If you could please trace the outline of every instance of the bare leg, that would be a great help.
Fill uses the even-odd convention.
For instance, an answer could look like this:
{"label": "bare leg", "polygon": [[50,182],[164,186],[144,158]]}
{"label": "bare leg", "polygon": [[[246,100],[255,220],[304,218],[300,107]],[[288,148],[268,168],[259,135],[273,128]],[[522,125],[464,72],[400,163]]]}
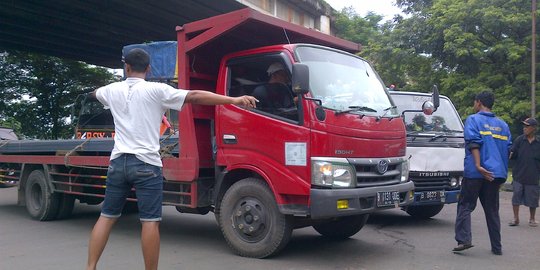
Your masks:
{"label": "bare leg", "polygon": [[87,270],[95,270],[98,261],[107,243],[112,227],[116,223],[117,219],[100,216],[93,229],[90,238],[89,242],[88,253]]}
{"label": "bare leg", "polygon": [[530,221],[531,221],[535,222],[535,216],[536,208],[531,207],[530,210]]}
{"label": "bare leg", "polygon": [[515,223],[519,223],[519,205],[513,205],[514,221]]}
{"label": "bare leg", "polygon": [[159,257],[160,247],[160,237],[159,226],[160,222],[148,221],[143,221],[142,224],[141,241],[142,249],[145,265],[145,270],[157,270]]}

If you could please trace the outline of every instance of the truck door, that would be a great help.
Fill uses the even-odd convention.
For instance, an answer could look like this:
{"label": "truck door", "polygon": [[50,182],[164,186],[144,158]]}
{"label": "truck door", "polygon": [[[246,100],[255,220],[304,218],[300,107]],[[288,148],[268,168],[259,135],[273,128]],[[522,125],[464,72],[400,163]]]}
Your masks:
{"label": "truck door", "polygon": [[[231,105],[220,106],[217,113],[219,118],[217,125],[216,136],[217,145],[222,155],[218,152],[218,162],[226,163],[231,166],[255,166],[270,178],[283,184],[270,183],[276,189],[280,189],[284,192],[295,192],[286,188],[303,186],[301,193],[309,192],[309,185],[305,179],[309,179],[309,129],[302,124],[302,107],[297,104],[298,100],[293,93],[290,86],[291,70],[292,65],[289,57],[284,52],[236,58],[227,62],[226,94],[232,96],[251,95],[256,97],[259,101],[256,109],[247,110]],[[287,185],[287,181],[303,181],[302,185]]]}

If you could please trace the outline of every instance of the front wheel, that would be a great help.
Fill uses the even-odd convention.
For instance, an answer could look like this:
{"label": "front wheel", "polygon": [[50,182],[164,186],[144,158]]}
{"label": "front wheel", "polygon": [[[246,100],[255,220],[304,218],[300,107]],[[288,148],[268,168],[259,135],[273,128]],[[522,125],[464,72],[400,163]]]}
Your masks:
{"label": "front wheel", "polygon": [[281,250],[288,242],[292,233],[292,222],[291,218],[280,213],[275,200],[273,194],[264,181],[256,178],[246,178],[232,185],[226,192],[222,201],[218,217],[219,221],[218,223],[227,242],[234,251],[241,256],[259,258],[267,257],[275,254]]}
{"label": "front wheel", "polygon": [[313,225],[313,228],[320,234],[325,237],[336,239],[345,239],[350,237],[354,235],[361,230],[368,220],[369,214],[361,214],[363,215],[358,215],[342,217],[334,219],[330,221],[319,224]]}
{"label": "front wheel", "polygon": [[414,206],[408,206],[406,210],[407,213],[411,216],[418,219],[427,219],[432,217],[436,215],[443,209],[444,205],[445,204],[438,204],[436,205]]}

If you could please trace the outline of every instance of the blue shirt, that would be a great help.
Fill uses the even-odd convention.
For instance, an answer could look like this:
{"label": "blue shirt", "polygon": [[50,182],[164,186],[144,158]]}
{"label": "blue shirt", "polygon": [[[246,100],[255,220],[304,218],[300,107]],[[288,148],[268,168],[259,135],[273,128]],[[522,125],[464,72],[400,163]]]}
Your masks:
{"label": "blue shirt", "polygon": [[509,150],[512,143],[511,136],[508,125],[502,120],[498,118],[491,112],[481,111],[466,118],[464,134],[466,146],[465,148],[464,173],[464,178],[484,178],[482,174],[476,169],[475,162],[470,149],[475,148],[479,148],[481,161],[481,166],[487,170],[493,173],[494,178],[499,178],[506,179],[508,174],[508,166]]}

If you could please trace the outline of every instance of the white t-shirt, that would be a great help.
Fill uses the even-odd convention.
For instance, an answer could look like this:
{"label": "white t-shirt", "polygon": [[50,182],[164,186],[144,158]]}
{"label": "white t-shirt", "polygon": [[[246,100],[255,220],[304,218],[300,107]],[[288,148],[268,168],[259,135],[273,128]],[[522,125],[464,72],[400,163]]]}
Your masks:
{"label": "white t-shirt", "polygon": [[114,147],[110,159],[112,160],[125,153],[134,154],[142,161],[157,166],[161,167],[162,163],[159,153],[159,131],[163,115],[167,109],[181,110],[188,90],[176,89],[164,83],[148,82],[143,79],[137,78],[127,78],[125,81],[113,83],[96,90],[96,97],[101,103],[110,109],[114,119],[115,128]]}

